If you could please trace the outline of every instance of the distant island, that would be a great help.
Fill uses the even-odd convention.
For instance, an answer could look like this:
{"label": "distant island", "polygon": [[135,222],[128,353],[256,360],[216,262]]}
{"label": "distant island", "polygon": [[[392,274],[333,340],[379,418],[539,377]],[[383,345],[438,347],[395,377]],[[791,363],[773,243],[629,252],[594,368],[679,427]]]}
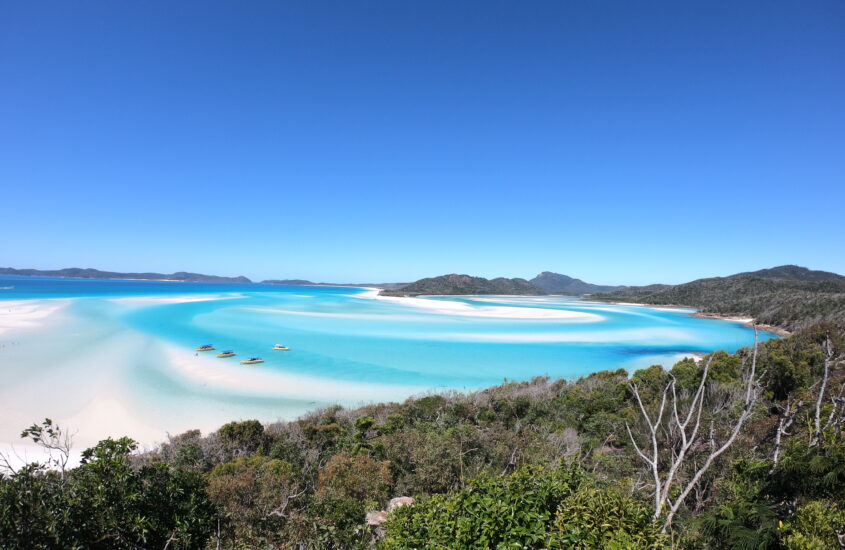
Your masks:
{"label": "distant island", "polygon": [[589,294],[611,292],[624,289],[626,286],[616,286],[598,285],[585,282],[579,279],[570,277],[562,274],[545,271],[529,281],[529,282],[538,287],[552,293],[575,295]]}
{"label": "distant island", "polygon": [[9,268],[0,268],[0,275],[33,276],[93,279],[141,280],[158,281],[199,282],[230,283],[251,283],[252,281],[245,276],[231,277],[226,277],[185,272],[178,272],[171,274],[152,273],[148,272],[142,273],[126,273],[103,271],[91,268],[69,268],[54,270],[21,269]]}
{"label": "distant island", "polygon": [[812,270],[794,265],[785,265],[778,267],[728,276],[701,279],[678,285],[652,285],[640,287],[629,287],[592,297],[594,300],[638,303],[654,305],[678,305],[698,308],[702,315],[721,316],[739,315],[755,317],[756,322],[792,331],[799,330],[822,321],[830,321],[845,325],[845,276],[829,272]]}
{"label": "distant island", "polygon": [[505,278],[488,279],[461,274],[449,274],[436,277],[421,279],[415,282],[399,288],[381,290],[381,295],[386,296],[450,295],[471,295],[488,294],[511,295],[544,295],[548,292],[524,279],[520,278],[509,279]]}
{"label": "distant island", "polygon": [[609,286],[592,284],[561,274],[547,271],[541,273],[529,281],[522,278],[502,278],[488,279],[466,275],[453,274],[421,279],[411,284],[371,285],[388,290],[381,295],[392,296],[441,295],[471,295],[494,294],[517,295],[537,295],[554,294],[581,295],[615,291],[626,288],[625,286]]}
{"label": "distant island", "polygon": [[265,280],[261,281],[261,284],[283,285],[300,286],[313,285],[317,284],[309,280],[297,279],[283,279],[281,280]]}

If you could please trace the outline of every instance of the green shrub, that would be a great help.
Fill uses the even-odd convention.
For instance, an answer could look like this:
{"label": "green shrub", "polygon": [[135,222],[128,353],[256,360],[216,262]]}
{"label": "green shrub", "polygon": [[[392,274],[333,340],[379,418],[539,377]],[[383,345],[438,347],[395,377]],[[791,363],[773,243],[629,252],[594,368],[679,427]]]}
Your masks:
{"label": "green shrub", "polygon": [[554,530],[551,537],[549,549],[586,549],[601,548],[618,550],[629,549],[646,549],[663,548],[667,546],[667,538],[660,533],[660,526],[652,521],[651,512],[631,499],[624,496],[612,488],[583,486],[562,502],[557,511]]}
{"label": "green shrub", "polygon": [[784,527],[788,533],[783,540],[784,547],[788,550],[822,550],[839,546],[837,535],[845,532],[845,511],[834,502],[823,500],[817,500],[808,503],[798,509],[794,520]]}

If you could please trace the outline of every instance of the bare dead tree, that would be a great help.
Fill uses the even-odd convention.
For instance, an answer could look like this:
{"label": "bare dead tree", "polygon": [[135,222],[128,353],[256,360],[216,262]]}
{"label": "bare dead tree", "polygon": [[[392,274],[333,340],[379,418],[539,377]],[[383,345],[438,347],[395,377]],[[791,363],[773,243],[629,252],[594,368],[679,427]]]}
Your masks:
{"label": "bare dead tree", "polygon": [[821,418],[821,412],[830,373],[830,369],[835,355],[835,351],[829,334],[828,333],[822,346],[825,353],[824,370],[821,385],[816,403],[814,422],[814,431],[810,445],[813,446],[818,445],[820,440],[822,431]]}
{"label": "bare dead tree", "polygon": [[[0,452],[0,477],[5,474],[5,475],[17,476],[18,470],[13,463],[9,455],[3,452]],[[14,454],[18,464],[24,464],[25,460],[16,452],[14,448],[11,448],[11,453]]]}
{"label": "bare dead tree", "polygon": [[[41,424],[34,424],[27,428],[21,433],[21,438],[29,438],[38,446],[44,449],[47,453],[47,461],[40,466],[58,470],[62,479],[64,481],[72,447],[73,436],[47,417]],[[14,475],[17,471],[12,464],[10,459],[5,453],[0,453],[0,469],[5,470]],[[20,464],[27,462],[13,451]]]}
{"label": "bare dead tree", "polygon": [[839,392],[836,396],[831,398],[832,404],[831,410],[828,416],[827,420],[822,428],[822,432],[826,431],[831,426],[836,426],[838,431],[840,425],[845,418],[845,381],[840,386]]}
{"label": "bare dead tree", "polygon": [[[755,326],[755,340],[750,371],[747,376],[741,409],[728,436],[721,445],[717,445],[713,420],[708,437],[709,451],[702,463],[696,466],[689,480],[679,486],[678,474],[688,462],[689,457],[699,441],[702,413],[705,408],[705,396],[712,357],[706,362],[699,385],[690,402],[685,414],[680,412],[680,400],[677,390],[677,381],[670,374],[670,380],[664,388],[659,406],[653,418],[648,412],[636,384],[630,385],[648,429],[651,448],[647,454],[638,444],[629,425],[626,423],[628,434],[637,453],[650,469],[654,485],[654,519],[658,520],[664,513],[664,532],[670,526],[675,515],[688,496],[699,484],[703,475],[709,470],[715,460],[733,444],[750,414],[759,394],[756,373],[758,334]],[[667,398],[671,395],[671,411],[667,416],[665,429],[661,429],[666,411]],[[717,402],[712,412],[716,414],[728,408],[727,403]],[[681,491],[673,501],[670,496],[677,485]],[[670,454],[669,460],[661,459],[666,449]]]}
{"label": "bare dead tree", "polygon": [[771,474],[777,466],[779,462],[779,457],[781,449],[782,439],[783,435],[789,435],[788,430],[794,422],[798,411],[803,404],[802,399],[795,402],[788,400],[786,406],[781,415],[776,433],[774,449],[772,459],[773,464],[769,473]]}
{"label": "bare dead tree", "polygon": [[287,519],[288,516],[286,511],[289,504],[294,500],[306,493],[308,489],[307,487],[303,487],[298,492],[289,494],[285,496],[285,501],[264,515],[263,520],[273,516]]}

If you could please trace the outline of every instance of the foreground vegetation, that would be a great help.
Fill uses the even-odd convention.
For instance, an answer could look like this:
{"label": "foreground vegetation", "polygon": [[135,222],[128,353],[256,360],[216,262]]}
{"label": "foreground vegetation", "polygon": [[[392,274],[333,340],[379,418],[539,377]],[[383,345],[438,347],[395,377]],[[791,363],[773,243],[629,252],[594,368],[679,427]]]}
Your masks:
{"label": "foreground vegetation", "polygon": [[[49,421],[29,427],[22,435],[54,450],[52,462],[7,471],[0,481],[0,548],[238,549],[585,548],[839,548],[845,535],[845,373],[838,350],[845,349],[845,332],[833,324],[819,324],[786,339],[769,341],[731,355],[719,351],[696,363],[686,358],[667,371],[657,366],[635,372],[602,371],[572,382],[539,378],[526,382],[510,382],[475,393],[432,395],[351,410],[333,407],[287,423],[233,422],[206,436],[194,430],[174,437],[155,451],[138,454],[131,439],[105,440],[85,452],[81,466],[64,469],[67,441],[62,430]],[[413,496],[416,502],[389,512],[386,522],[365,520],[367,512],[381,510],[397,496]]]}

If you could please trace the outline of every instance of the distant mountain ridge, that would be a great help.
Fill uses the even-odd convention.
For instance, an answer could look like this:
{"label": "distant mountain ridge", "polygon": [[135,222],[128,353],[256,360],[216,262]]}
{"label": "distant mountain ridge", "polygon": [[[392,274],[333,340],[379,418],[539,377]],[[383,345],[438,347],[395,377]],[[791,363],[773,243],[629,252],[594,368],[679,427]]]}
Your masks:
{"label": "distant mountain ridge", "polygon": [[733,278],[747,276],[754,276],[764,278],[780,279],[809,282],[817,281],[845,281],[845,276],[830,272],[815,270],[811,270],[807,268],[795,265],[785,265],[751,272],[742,272],[728,277]]}
{"label": "distant mountain ridge", "polygon": [[200,282],[241,283],[251,283],[252,281],[245,276],[231,277],[226,277],[186,272],[178,272],[171,274],[165,274],[148,272],[142,273],[126,273],[103,271],[91,268],[69,268],[54,270],[21,269],[9,268],[0,268],[0,275],[36,276],[93,279],[142,280],[161,281]]}
{"label": "distant mountain ridge", "polygon": [[845,325],[845,277],[835,273],[813,270],[793,265],[787,265],[723,277],[701,279],[678,285],[653,285],[646,287],[631,287],[593,297],[597,300],[630,302],[657,305],[678,305],[698,308],[704,313],[751,316],[758,322],[791,330],[801,329],[821,321],[831,321]]}
{"label": "distant mountain ridge", "polygon": [[392,296],[441,295],[471,295],[490,294],[513,295],[543,295],[548,293],[524,279],[518,278],[511,279],[505,278],[497,278],[489,280],[481,277],[474,277],[463,274],[449,274],[436,277],[422,279],[397,289],[382,290],[381,295]]}
{"label": "distant mountain ridge", "polygon": [[582,280],[557,273],[545,271],[528,281],[536,286],[550,292],[556,293],[578,295],[610,292],[620,290],[627,287],[620,285],[621,286],[598,285],[587,283]]}

